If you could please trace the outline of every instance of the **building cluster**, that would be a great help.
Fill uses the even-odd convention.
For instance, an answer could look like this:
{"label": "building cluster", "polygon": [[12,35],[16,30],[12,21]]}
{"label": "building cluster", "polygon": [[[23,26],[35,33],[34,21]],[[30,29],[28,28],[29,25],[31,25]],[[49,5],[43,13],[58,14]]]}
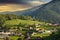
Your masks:
{"label": "building cluster", "polygon": [[[39,27],[41,27],[41,24],[36,24],[32,25],[29,25],[27,28],[26,26],[27,30],[26,29],[27,33],[26,34],[30,35],[28,37],[29,40],[30,36],[32,36],[39,33],[39,34],[42,33],[51,33],[56,31],[56,29],[52,30],[47,30]],[[3,31],[4,30],[0,30],[0,39],[3,38],[5,38],[11,36],[19,36],[23,35],[20,31],[20,27],[16,27],[18,28],[8,28],[10,29]],[[56,24],[46,24],[48,25],[52,26],[50,25],[57,26],[57,24]],[[26,38],[27,40],[27,37],[24,35]],[[38,38],[39,38],[39,37],[38,36]]]}

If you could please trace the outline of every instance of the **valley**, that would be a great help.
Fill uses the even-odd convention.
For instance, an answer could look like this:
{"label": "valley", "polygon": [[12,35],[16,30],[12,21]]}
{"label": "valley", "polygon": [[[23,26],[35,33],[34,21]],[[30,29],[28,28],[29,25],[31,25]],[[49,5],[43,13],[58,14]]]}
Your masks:
{"label": "valley", "polygon": [[[30,17],[31,16],[26,16],[22,15],[18,16],[13,14],[1,14],[0,17],[0,40],[7,40],[5,39],[10,40],[19,40],[17,39],[22,40],[26,39],[25,37],[29,37],[31,38],[27,38],[29,40],[30,39],[31,40],[35,40],[35,38],[38,39],[37,37],[38,37],[45,40],[46,38],[45,39],[43,38],[51,35],[51,34],[57,32],[60,27],[60,24],[50,23],[45,22],[41,22],[37,20]],[[5,17],[2,17],[3,16]]]}

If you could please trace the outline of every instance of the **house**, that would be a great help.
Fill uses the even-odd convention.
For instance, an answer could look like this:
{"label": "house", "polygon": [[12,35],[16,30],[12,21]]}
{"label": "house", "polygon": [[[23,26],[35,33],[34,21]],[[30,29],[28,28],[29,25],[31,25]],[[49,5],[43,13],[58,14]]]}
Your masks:
{"label": "house", "polygon": [[32,36],[36,34],[38,33],[34,32],[31,34]]}
{"label": "house", "polygon": [[6,40],[4,39],[9,38],[9,36],[4,34],[2,35],[0,35],[0,40]]}
{"label": "house", "polygon": [[52,33],[51,30],[44,30],[46,31],[42,33]]}
{"label": "house", "polygon": [[49,23],[47,24],[54,27],[59,26],[59,24],[53,23]]}
{"label": "house", "polygon": [[37,32],[39,29],[42,29],[40,28],[35,28]]}
{"label": "house", "polygon": [[30,29],[33,29],[31,26]]}
{"label": "house", "polygon": [[6,35],[13,34],[11,32],[0,32],[0,35]]}
{"label": "house", "polygon": [[40,33],[46,32],[45,31],[45,29],[40,28],[38,31]]}
{"label": "house", "polygon": [[40,24],[36,23],[34,23],[33,26],[36,27],[40,27]]}

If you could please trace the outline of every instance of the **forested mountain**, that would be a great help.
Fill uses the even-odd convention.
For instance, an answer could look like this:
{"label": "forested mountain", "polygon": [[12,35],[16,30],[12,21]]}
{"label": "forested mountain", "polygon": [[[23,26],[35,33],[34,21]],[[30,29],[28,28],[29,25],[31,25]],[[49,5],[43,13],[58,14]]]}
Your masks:
{"label": "forested mountain", "polygon": [[60,23],[60,0],[54,0],[48,3],[43,5],[43,7],[41,7],[38,9],[30,13],[31,12],[24,14],[27,15],[37,18],[35,19],[39,19],[39,21],[42,21],[55,23]]}

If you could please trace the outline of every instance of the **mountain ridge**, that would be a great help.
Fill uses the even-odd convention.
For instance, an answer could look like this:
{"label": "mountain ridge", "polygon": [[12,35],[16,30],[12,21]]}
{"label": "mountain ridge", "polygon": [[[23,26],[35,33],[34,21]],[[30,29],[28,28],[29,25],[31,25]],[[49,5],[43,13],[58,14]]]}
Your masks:
{"label": "mountain ridge", "polygon": [[33,12],[29,14],[30,13],[24,14],[27,15],[37,18],[35,19],[39,19],[39,21],[49,22],[56,23],[60,23],[60,0],[54,0],[48,3],[43,5],[44,6],[40,8]]}

